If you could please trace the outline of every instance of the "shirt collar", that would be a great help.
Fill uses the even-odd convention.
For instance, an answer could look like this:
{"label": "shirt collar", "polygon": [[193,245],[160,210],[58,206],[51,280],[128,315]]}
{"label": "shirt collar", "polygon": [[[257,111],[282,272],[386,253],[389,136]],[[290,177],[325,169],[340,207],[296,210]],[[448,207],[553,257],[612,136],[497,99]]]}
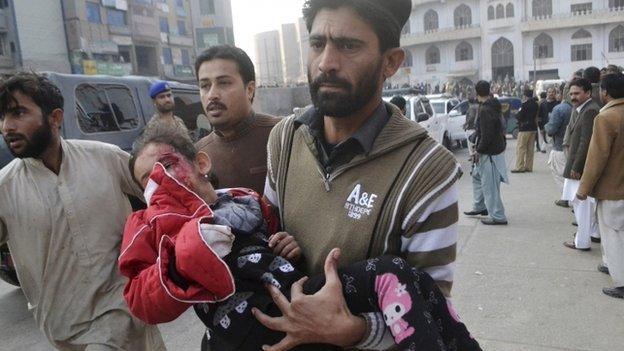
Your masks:
{"label": "shirt collar", "polygon": [[576,109],[579,114],[585,106],[591,101],[592,101],[592,98],[589,98],[589,99],[585,101],[582,105],[578,106],[577,109]]}
{"label": "shirt collar", "polygon": [[[340,145],[352,140],[357,142],[365,153],[371,152],[376,138],[387,123],[390,118],[390,116],[383,102],[380,102],[378,106],[373,113],[357,131],[346,140],[339,144]],[[307,112],[296,118],[295,123],[302,124],[308,126],[312,135],[316,138],[323,138],[320,140],[324,140],[324,117],[312,106]]]}

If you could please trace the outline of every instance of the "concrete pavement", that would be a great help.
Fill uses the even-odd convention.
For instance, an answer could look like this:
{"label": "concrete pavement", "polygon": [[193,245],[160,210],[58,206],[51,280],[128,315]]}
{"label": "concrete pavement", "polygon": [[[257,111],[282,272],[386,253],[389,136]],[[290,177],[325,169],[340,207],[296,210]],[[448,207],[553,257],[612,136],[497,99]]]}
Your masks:
{"label": "concrete pavement", "polygon": [[[460,238],[453,300],[462,318],[485,350],[506,351],[589,350],[624,350],[624,301],[602,295],[601,288],[610,285],[609,277],[595,270],[600,261],[600,247],[594,243],[590,252],[577,252],[563,247],[562,242],[570,239],[575,229],[570,225],[572,218],[570,210],[557,207],[553,203],[560,195],[546,165],[547,155],[537,153],[534,173],[511,175],[511,185],[502,187],[503,199],[510,222],[509,226],[493,227],[484,226],[477,220],[460,215]],[[26,303],[19,290],[0,282],[0,351],[43,351],[52,350],[34,324],[32,317],[26,310]],[[176,321],[160,326],[169,350],[198,350],[203,327],[191,310]],[[460,182],[460,211],[471,210],[472,192],[466,150],[454,151],[466,171]],[[515,160],[515,141],[510,141],[507,153],[508,166]]]}

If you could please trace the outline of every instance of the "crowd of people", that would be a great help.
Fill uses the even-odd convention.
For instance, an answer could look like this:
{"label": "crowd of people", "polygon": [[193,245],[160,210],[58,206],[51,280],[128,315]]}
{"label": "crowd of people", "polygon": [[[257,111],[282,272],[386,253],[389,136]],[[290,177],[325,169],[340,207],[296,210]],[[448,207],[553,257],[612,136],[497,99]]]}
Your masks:
{"label": "crowd of people", "polygon": [[[605,295],[624,299],[624,154],[624,75],[617,66],[609,66],[602,69],[591,67],[576,72],[567,83],[552,87],[537,98],[531,88],[524,88],[522,105],[516,116],[519,128],[515,165],[511,173],[533,173],[535,151],[544,152],[548,144],[551,148],[548,163],[555,181],[561,192],[561,198],[554,203],[562,207],[572,207],[575,219],[572,224],[578,227],[571,240],[563,243],[566,248],[589,252],[592,243],[601,243],[602,262],[598,267],[599,271],[611,275],[614,286],[602,288]],[[493,97],[492,87],[489,82],[481,81],[476,84],[477,101],[473,119],[473,126],[469,128],[474,196],[473,209],[464,213],[469,216],[489,216],[481,222],[487,225],[508,225],[500,193],[500,183],[508,181],[504,154],[506,144],[504,122],[497,99]]]}
{"label": "crowd of people", "polygon": [[[459,319],[449,299],[452,288],[458,235],[458,180],[463,172],[453,155],[429,137],[425,129],[405,118],[398,108],[381,100],[384,79],[396,73],[406,56],[400,45],[401,31],[413,7],[410,0],[361,0],[344,2],[308,0],[302,9],[310,36],[309,75],[312,106],[281,119],[254,112],[255,70],[245,51],[232,46],[214,46],[198,56],[195,65],[202,107],[214,131],[204,138],[190,132],[174,112],[175,96],[166,82],[156,82],[149,90],[156,111],[129,154],[110,144],[61,138],[64,98],[58,87],[43,74],[20,72],[0,81],[0,112],[3,138],[15,159],[0,171],[0,243],[9,242],[22,287],[38,325],[52,345],[59,350],[162,350],[166,349],[156,324],[171,321],[192,307],[207,330],[200,345],[203,350],[301,350],[372,349],[481,350],[478,343]],[[128,196],[144,199],[145,203],[133,211]]]}

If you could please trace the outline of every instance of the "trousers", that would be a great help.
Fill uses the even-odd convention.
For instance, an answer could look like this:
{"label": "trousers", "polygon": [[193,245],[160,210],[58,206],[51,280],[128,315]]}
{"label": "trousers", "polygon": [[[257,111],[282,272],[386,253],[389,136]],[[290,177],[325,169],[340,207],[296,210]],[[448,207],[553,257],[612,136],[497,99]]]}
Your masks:
{"label": "trousers", "polygon": [[473,192],[473,197],[474,201],[473,208],[476,211],[480,211],[487,210],[491,218],[496,221],[506,221],[505,209],[500,194],[500,185],[503,178],[490,155],[480,155],[479,162],[475,164],[472,172]]}
{"label": "trousers", "polygon": [[617,201],[599,200],[597,206],[597,212],[598,222],[602,239],[602,245],[606,259],[606,263],[608,266],[610,275],[616,287],[620,287],[624,286],[624,200]]}
{"label": "trousers", "polygon": [[530,132],[519,132],[518,137],[516,157],[516,165],[515,169],[522,171],[532,172],[533,168],[534,155],[535,149],[535,143],[537,132],[532,131]]}

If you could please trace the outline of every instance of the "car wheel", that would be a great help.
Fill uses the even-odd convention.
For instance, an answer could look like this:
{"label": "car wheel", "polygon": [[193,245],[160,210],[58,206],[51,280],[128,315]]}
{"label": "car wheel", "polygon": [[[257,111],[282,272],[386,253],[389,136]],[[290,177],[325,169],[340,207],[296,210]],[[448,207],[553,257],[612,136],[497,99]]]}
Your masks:
{"label": "car wheel", "polygon": [[452,142],[448,134],[445,134],[443,138],[443,146],[449,150],[452,150]]}

